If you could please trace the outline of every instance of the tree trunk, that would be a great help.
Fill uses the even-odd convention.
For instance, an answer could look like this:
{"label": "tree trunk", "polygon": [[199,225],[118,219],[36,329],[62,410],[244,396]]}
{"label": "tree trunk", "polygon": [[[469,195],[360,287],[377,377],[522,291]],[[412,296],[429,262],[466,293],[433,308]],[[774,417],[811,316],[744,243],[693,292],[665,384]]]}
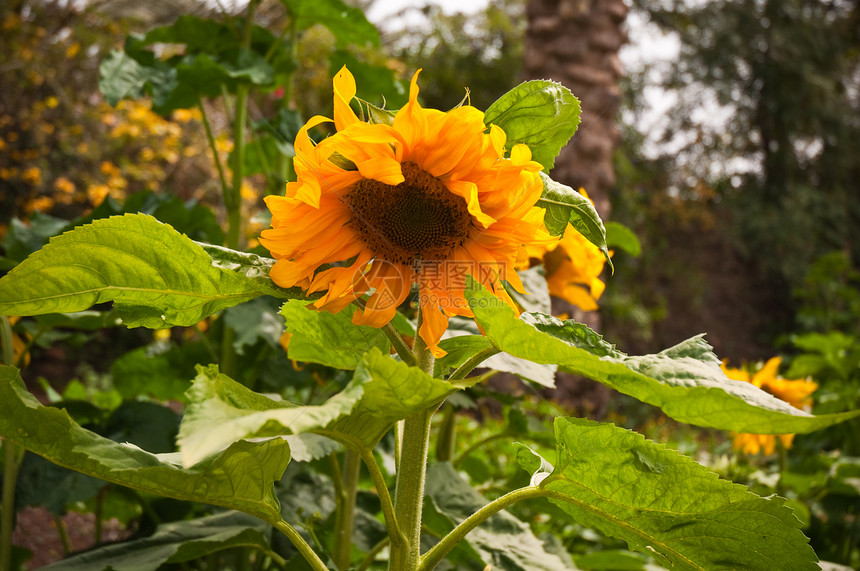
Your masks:
{"label": "tree trunk", "polygon": [[622,28],[628,9],[623,0],[529,0],[527,6],[528,21],[525,44],[524,67],[527,77],[535,79],[552,79],[565,85],[580,99],[583,111],[579,130],[570,143],[562,150],[552,174],[555,179],[576,189],[585,188],[603,218],[608,217],[610,209],[608,193],[615,180],[612,159],[620,134],[616,124],[621,94],[618,84],[622,72],[618,53],[627,38]]}
{"label": "tree trunk", "polygon": [[[585,188],[602,218],[607,219],[610,213],[609,192],[616,181],[612,158],[621,134],[616,124],[621,94],[618,83],[622,73],[618,52],[628,38],[622,28],[628,9],[623,0],[527,0],[527,26],[524,53],[524,70],[527,78],[556,80],[569,88],[580,100],[582,108],[581,123],[575,136],[559,155],[552,173],[553,178],[576,189]],[[557,398],[599,417],[604,413],[609,394],[607,389],[588,395],[584,394],[588,384],[568,375],[559,375]],[[575,319],[599,330],[600,318],[596,312],[585,312],[555,298],[553,306],[554,313],[567,312]]]}

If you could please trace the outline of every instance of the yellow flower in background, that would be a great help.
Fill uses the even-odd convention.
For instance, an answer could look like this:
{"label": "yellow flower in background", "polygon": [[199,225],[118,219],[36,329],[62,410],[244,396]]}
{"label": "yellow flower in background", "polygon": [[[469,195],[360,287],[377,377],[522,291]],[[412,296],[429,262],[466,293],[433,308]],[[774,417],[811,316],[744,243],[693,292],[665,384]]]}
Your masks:
{"label": "yellow flower in background", "polygon": [[[16,366],[27,366],[30,362],[29,343],[27,339],[29,336],[25,334],[21,335],[12,332],[13,363],[9,363],[10,365],[14,364]],[[9,323],[14,326],[21,318],[20,316],[9,316]]]}
{"label": "yellow flower in background", "polygon": [[354,323],[380,327],[390,322],[416,282],[418,286],[423,318],[419,334],[436,355],[444,354],[437,346],[451,315],[473,316],[464,298],[465,276],[469,274],[514,307],[502,284],[502,279],[523,290],[514,265],[527,257],[526,245],[553,243],[543,224],[543,210],[534,206],[542,192],[541,165],[531,160],[531,151],[524,145],[514,145],[509,158],[504,157],[506,134],[497,126],[485,127],[483,111],[464,105],[447,112],[422,108],[418,102],[417,72],[412,79],[408,103],[398,112],[390,125],[364,123],[349,106],[357,91],[354,78],[344,66],[333,80],[335,134],[314,145],[307,131],[332,119],[320,116],[312,117],[297,136],[295,167],[298,181],[287,184],[286,196],[268,196],[265,201],[272,214],[272,228],[264,231],[260,241],[277,260],[269,275],[282,287],[301,286],[307,293],[326,292],[312,305],[335,313],[365,293],[372,292],[364,307],[354,313]]}
{"label": "yellow flower in background", "polygon": [[559,297],[584,310],[589,311],[598,309],[597,301],[605,290],[605,284],[599,278],[603,271],[605,263],[605,257],[598,247],[589,242],[583,235],[570,226],[556,246],[550,247],[543,257],[547,282],[551,295]]}
{"label": "yellow flower in background", "polygon": [[[721,367],[726,376],[731,379],[750,383],[761,389],[799,409],[809,411],[812,405],[811,394],[818,388],[818,384],[809,380],[787,380],[778,376],[778,370],[781,363],[781,358],[775,357],[767,361],[761,369],[754,373],[745,370],[729,368],[724,361]],[[769,435],[751,434],[743,433],[734,435],[733,448],[745,454],[757,454],[762,451],[766,455],[774,453],[777,435],[785,448],[791,448],[794,434]]]}

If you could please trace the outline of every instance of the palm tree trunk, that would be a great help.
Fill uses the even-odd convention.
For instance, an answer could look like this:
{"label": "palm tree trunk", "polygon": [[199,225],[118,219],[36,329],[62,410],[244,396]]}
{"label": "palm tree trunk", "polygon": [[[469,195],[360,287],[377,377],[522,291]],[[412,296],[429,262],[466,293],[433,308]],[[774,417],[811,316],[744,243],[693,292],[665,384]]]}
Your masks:
{"label": "palm tree trunk", "polygon": [[622,28],[628,9],[623,0],[529,0],[527,6],[528,22],[525,45],[524,68],[528,78],[556,80],[568,87],[581,100],[583,110],[581,126],[572,141],[562,150],[552,174],[555,179],[576,188],[585,187],[602,217],[608,217],[610,208],[608,194],[615,181],[612,159],[620,135],[616,123],[621,94],[618,83],[622,73],[618,52],[628,37]]}

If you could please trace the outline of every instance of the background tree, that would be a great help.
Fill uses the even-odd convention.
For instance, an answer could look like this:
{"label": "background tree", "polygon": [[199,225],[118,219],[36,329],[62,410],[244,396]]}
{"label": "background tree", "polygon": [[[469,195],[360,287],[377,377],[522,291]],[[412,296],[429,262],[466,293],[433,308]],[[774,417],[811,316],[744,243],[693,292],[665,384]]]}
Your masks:
{"label": "background tree", "polygon": [[621,0],[582,0],[570,2],[551,0],[530,0],[527,5],[528,26],[525,38],[524,71],[528,77],[553,79],[567,86],[582,102],[582,121],[576,136],[562,151],[553,174],[556,179],[575,188],[584,187],[595,202],[602,217],[607,218],[609,214],[609,190],[615,182],[612,157],[620,136],[616,120],[622,93],[618,84],[622,74],[618,53],[627,38],[622,28],[627,12],[626,4]]}
{"label": "background tree", "polygon": [[761,335],[772,341],[779,330],[792,329],[797,308],[794,296],[817,257],[840,249],[856,269],[860,258],[860,236],[856,231],[860,218],[857,183],[860,178],[860,165],[856,160],[860,138],[860,98],[857,87],[860,82],[860,14],[857,1],[745,0],[716,0],[705,3],[673,2],[669,4],[635,3],[665,30],[678,34],[682,52],[663,86],[678,95],[669,126],[660,138],[673,144],[677,156],[670,185],[678,195],[692,195],[689,190],[702,185],[712,190],[711,200],[719,205],[719,222],[732,249],[745,259],[751,275],[767,284],[761,312],[769,317]]}

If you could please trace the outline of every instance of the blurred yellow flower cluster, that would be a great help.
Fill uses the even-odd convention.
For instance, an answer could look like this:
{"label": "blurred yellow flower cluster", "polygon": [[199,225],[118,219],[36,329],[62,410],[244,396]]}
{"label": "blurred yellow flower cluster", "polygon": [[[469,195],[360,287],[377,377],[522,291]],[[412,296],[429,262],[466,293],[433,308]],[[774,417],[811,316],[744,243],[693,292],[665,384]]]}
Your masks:
{"label": "blurred yellow flower cluster", "polygon": [[[752,372],[740,369],[730,368],[724,362],[721,366],[727,377],[734,380],[748,382],[799,409],[810,411],[812,404],[811,394],[818,388],[818,384],[810,380],[787,380],[778,376],[778,370],[781,364],[781,358],[775,357],[769,360],[759,370]],[[786,449],[791,447],[794,434],[769,435],[741,433],[734,435],[733,447],[738,451],[747,454],[757,454],[762,452],[767,456],[775,451],[777,435]]]}
{"label": "blurred yellow flower cluster", "polygon": [[[71,17],[60,24],[50,11],[37,9],[23,15],[9,10],[0,15],[0,28],[6,41],[0,44],[0,60],[8,63],[4,79],[14,97],[0,98],[0,183],[3,187],[0,206],[9,215],[25,219],[30,213],[43,212],[63,217],[72,217],[84,214],[110,196],[120,200],[132,193],[143,190],[182,189],[188,198],[205,199],[208,193],[221,194],[208,150],[199,109],[178,110],[169,119],[154,113],[148,100],[122,101],[114,108],[102,100],[96,84],[99,63],[110,46],[99,43],[119,31],[115,24],[92,16],[87,19]],[[87,27],[87,34],[78,33],[79,27]]]}

